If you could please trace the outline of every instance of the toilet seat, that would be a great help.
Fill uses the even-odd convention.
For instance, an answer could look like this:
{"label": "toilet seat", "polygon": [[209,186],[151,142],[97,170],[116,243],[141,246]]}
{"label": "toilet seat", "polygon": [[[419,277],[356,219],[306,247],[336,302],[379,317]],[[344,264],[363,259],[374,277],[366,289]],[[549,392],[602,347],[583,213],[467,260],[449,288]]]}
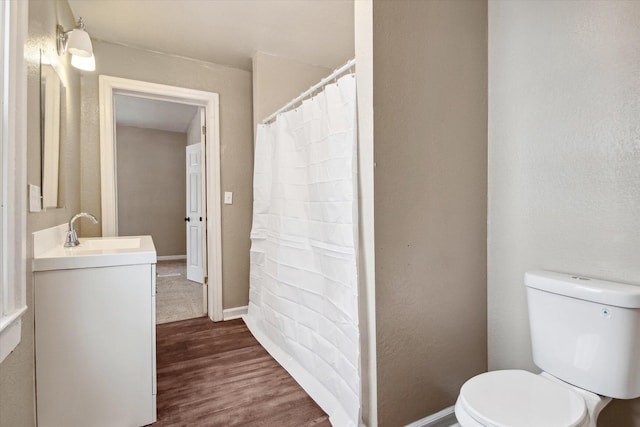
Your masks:
{"label": "toilet seat", "polygon": [[584,425],[588,418],[587,410],[584,399],[575,391],[532,373],[521,370],[504,370],[485,373],[472,378],[462,386],[458,400],[458,404],[469,416],[482,425],[496,427],[542,426],[547,427],[578,427]]}

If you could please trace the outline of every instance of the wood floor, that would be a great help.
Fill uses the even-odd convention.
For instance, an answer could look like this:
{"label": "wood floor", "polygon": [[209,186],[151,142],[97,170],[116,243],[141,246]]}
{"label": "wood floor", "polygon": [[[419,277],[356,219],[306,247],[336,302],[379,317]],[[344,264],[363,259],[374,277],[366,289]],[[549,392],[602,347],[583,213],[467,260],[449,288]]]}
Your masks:
{"label": "wood floor", "polygon": [[157,393],[158,421],[151,425],[155,427],[182,426],[201,426],[320,427],[331,427],[327,415],[268,353],[257,342],[241,319],[214,323],[205,317],[157,325]]}

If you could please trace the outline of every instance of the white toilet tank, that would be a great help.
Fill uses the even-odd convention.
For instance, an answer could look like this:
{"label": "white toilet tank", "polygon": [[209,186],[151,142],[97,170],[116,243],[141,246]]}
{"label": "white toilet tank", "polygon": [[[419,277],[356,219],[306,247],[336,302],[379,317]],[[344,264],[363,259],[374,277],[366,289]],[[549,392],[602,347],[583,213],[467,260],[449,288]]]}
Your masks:
{"label": "white toilet tank", "polygon": [[640,286],[598,280],[545,271],[532,271],[525,274],[533,355],[534,363],[544,371],[568,383],[600,395],[622,399],[640,398]]}

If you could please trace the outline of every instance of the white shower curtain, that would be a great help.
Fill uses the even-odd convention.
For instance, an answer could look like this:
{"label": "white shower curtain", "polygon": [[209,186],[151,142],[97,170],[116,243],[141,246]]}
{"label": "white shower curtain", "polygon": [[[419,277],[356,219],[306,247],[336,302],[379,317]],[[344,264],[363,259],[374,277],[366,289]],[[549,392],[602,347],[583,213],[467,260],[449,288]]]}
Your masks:
{"label": "white shower curtain", "polygon": [[251,236],[250,301],[245,321],[254,335],[261,343],[329,415],[332,425],[341,427],[358,426],[360,418],[360,384],[356,249],[356,223],[355,159],[356,135],[355,76],[349,73],[311,99],[305,100],[299,108],[280,115],[273,124],[258,126],[254,170],[254,209]]}

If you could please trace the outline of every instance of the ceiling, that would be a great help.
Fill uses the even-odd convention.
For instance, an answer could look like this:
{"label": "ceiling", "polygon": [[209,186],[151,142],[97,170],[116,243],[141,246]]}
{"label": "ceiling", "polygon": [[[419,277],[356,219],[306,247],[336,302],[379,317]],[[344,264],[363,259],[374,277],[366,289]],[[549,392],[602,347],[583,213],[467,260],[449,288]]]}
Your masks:
{"label": "ceiling", "polygon": [[313,65],[336,68],[354,56],[354,31],[353,0],[101,0],[68,0],[74,16],[84,18],[86,29],[92,37],[110,42],[251,70],[251,59],[254,52],[259,51]]}
{"label": "ceiling", "polygon": [[[83,17],[87,30],[92,38],[125,45],[244,69],[251,71],[253,54],[258,51],[314,65],[335,69],[354,56],[353,0],[68,0],[75,17]],[[184,132],[195,113],[195,107],[134,97],[116,97],[116,120],[118,124],[180,132]]]}
{"label": "ceiling", "polygon": [[168,131],[185,133],[198,110],[196,106],[124,95],[114,95],[116,122],[119,125],[132,126],[142,128],[156,129]]}

